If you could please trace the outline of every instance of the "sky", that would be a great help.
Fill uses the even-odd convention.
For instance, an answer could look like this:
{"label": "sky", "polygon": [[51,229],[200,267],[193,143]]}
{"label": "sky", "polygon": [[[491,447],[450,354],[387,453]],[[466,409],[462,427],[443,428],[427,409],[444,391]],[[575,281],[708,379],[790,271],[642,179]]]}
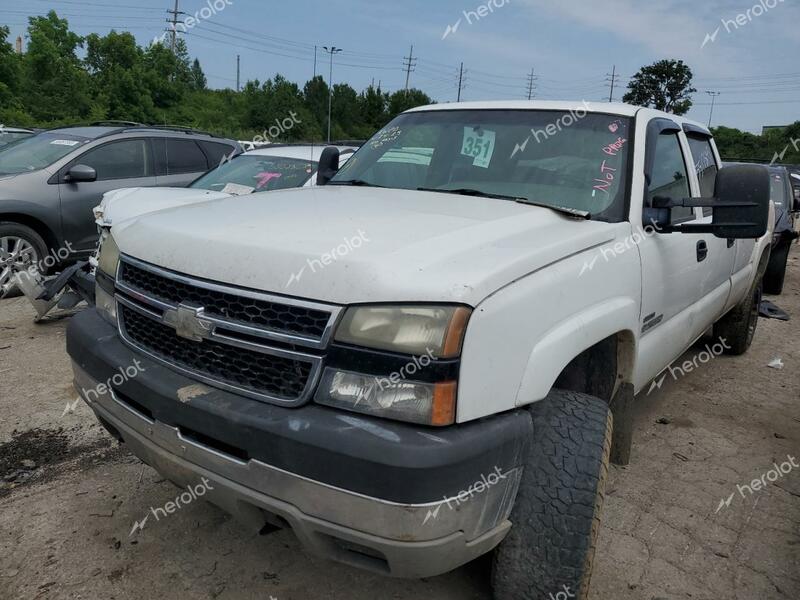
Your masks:
{"label": "sky", "polygon": [[[324,2],[307,0],[178,0],[190,56],[199,58],[211,88],[236,87],[236,56],[240,55],[241,80],[264,80],[278,73],[302,85],[315,74],[315,44],[317,48],[316,72],[329,78],[330,58],[322,46],[342,48],[334,57],[333,81],[348,83],[360,91],[373,82],[389,92],[405,87],[405,61],[414,45],[410,86],[422,89],[438,102],[456,101],[460,66],[463,61],[462,100],[527,99],[529,75],[533,71],[535,99],[609,100],[612,71],[618,75],[613,99],[620,100],[631,76],[641,67],[664,58],[681,59],[693,69],[695,92],[689,117],[708,123],[713,91],[715,103],[712,123],[760,133],[763,125],[784,125],[800,120],[800,0],[603,0],[487,0],[402,0],[329,0]],[[13,39],[24,34],[28,16],[55,9],[79,35],[129,30],[143,46],[164,33],[173,0],[0,0],[0,24],[9,25]]]}

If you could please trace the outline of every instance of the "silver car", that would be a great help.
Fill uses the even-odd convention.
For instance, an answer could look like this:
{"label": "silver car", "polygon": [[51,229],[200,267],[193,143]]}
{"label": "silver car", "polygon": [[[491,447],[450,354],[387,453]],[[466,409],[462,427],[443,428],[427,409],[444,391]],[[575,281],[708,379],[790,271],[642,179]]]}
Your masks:
{"label": "silver car", "polygon": [[89,256],[94,249],[98,235],[92,209],[99,204],[104,193],[119,188],[163,186],[178,187],[187,185],[209,169],[218,166],[224,157],[241,153],[238,142],[187,129],[130,124],[100,123],[87,126],[66,127],[46,131],[0,149],[0,298],[13,287],[13,268],[20,270],[31,264],[40,264],[42,271],[56,263],[62,263]]}

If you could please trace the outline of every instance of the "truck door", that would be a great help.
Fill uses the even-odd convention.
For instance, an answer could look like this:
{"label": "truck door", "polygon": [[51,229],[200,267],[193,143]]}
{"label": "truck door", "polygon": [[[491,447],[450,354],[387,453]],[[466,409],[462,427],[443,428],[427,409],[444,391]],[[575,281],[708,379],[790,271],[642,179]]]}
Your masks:
{"label": "truck door", "polygon": [[[673,361],[707,328],[711,314],[721,311],[728,295],[729,276],[717,271],[720,267],[715,259],[719,249],[710,234],[661,233],[654,231],[645,236],[639,246],[642,266],[642,302],[640,330],[640,360],[635,378],[637,389],[657,375],[665,366],[665,357]],[[651,172],[649,181],[645,181],[644,195],[638,201],[650,208],[654,196],[685,198],[692,196],[692,187],[697,185],[693,172],[687,143],[679,125],[668,119],[658,118],[651,121],[647,129],[647,163]],[[700,209],[676,208],[672,210],[671,225],[695,222],[703,218]]]}
{"label": "truck door", "polygon": [[[724,314],[730,294],[730,284],[725,299],[722,303],[716,294],[722,295],[724,288],[720,288],[726,281],[730,281],[735,272],[747,266],[747,261],[737,269],[735,265],[740,251],[748,252],[748,260],[754,246],[754,240],[732,240],[717,238],[708,234],[704,236],[708,246],[709,279],[704,294],[712,294],[714,301],[701,306],[703,312],[702,317],[708,322],[714,322]],[[683,125],[692,161],[694,177],[692,183],[693,195],[708,198],[714,197],[716,178],[721,163],[710,133],[695,126]],[[699,214],[699,223],[708,224],[712,223],[712,210],[708,208],[696,209]]]}

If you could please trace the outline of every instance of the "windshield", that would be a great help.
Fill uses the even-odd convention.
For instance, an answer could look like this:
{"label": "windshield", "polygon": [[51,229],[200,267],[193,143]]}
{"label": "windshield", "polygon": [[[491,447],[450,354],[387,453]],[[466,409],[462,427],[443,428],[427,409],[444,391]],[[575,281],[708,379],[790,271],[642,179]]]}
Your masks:
{"label": "windshield", "polygon": [[305,160],[259,155],[240,155],[210,171],[193,182],[189,187],[218,191],[235,194],[247,194],[255,192],[301,187],[307,182],[316,168],[317,163]]}
{"label": "windshield", "polygon": [[400,115],[368,141],[346,164],[333,179],[331,183],[367,185],[407,189],[442,189],[509,197],[535,203],[583,211],[612,220],[623,220],[628,176],[630,118],[588,113],[581,109],[573,112],[533,110],[448,110],[417,112]]}
{"label": "windshield", "polygon": [[27,132],[16,132],[2,131],[2,128],[0,128],[0,149],[12,143],[31,136],[34,134]]}
{"label": "windshield", "polygon": [[0,175],[15,174],[42,169],[52,164],[74,150],[80,145],[90,141],[89,138],[56,132],[46,132],[16,142],[7,146],[0,148]]}

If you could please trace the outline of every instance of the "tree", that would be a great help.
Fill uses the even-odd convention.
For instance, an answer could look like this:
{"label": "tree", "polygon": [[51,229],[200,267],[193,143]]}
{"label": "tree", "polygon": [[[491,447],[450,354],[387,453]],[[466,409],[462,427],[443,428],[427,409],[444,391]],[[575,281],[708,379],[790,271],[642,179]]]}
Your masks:
{"label": "tree", "polygon": [[392,94],[389,99],[389,105],[388,110],[390,118],[393,118],[402,112],[418,106],[432,104],[431,98],[426,94],[420,90],[412,88],[407,91],[403,90],[399,90]]}
{"label": "tree", "polygon": [[628,86],[628,91],[623,98],[623,102],[657,109],[683,116],[692,107],[691,94],[698,91],[691,86],[693,75],[691,70],[682,60],[661,60],[649,66],[644,67],[634,75]]}
{"label": "tree", "polygon": [[87,53],[85,62],[92,81],[92,94],[94,99],[93,114],[103,114],[105,119],[133,120],[144,122],[152,121],[156,117],[151,93],[147,86],[143,60],[143,52],[130,33],[118,33],[112,30],[105,38],[93,33],[86,37]]}
{"label": "tree", "polygon": [[201,67],[199,60],[195,58],[191,67],[191,87],[195,90],[205,90],[207,87],[207,79]]}
{"label": "tree", "polygon": [[57,14],[51,10],[46,17],[30,17],[28,30],[30,41],[27,52],[23,58],[24,81],[22,87],[22,100],[27,111],[37,120],[46,121],[69,119],[79,119],[87,115],[90,109],[89,84],[89,76],[76,54],[77,47],[82,47],[84,39],[69,30],[67,20],[58,18]]}

